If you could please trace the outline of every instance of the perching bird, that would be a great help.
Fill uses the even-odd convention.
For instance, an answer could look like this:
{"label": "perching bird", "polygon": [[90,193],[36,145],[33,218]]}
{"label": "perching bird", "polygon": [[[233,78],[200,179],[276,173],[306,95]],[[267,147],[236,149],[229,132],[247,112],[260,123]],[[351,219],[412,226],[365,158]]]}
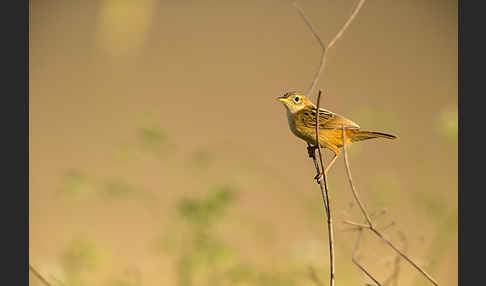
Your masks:
{"label": "perching bird", "polygon": [[[334,157],[326,168],[325,173],[328,171],[337,158],[340,152],[340,148],[343,147],[343,138],[342,129],[345,129],[345,136],[347,146],[354,142],[370,139],[377,138],[396,139],[396,136],[379,132],[361,131],[359,126],[352,121],[325,109],[319,108],[319,139],[320,147],[331,149],[334,153]],[[304,94],[297,92],[286,92],[283,96],[276,98],[283,103],[286,109],[289,126],[293,134],[302,139],[314,147],[316,147],[316,107]]]}

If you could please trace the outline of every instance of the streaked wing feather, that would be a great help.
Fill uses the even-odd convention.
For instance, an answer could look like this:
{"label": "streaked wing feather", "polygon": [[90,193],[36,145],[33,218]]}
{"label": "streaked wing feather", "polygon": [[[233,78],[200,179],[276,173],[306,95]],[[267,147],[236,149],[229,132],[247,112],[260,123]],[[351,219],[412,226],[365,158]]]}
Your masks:
{"label": "streaked wing feather", "polygon": [[[319,111],[319,123],[320,129],[333,129],[340,128],[344,125],[345,128],[352,129],[359,128],[359,125],[348,119],[344,118],[344,117],[324,109],[320,108]],[[306,108],[298,112],[305,126],[315,128],[316,108],[315,107],[311,108]]]}

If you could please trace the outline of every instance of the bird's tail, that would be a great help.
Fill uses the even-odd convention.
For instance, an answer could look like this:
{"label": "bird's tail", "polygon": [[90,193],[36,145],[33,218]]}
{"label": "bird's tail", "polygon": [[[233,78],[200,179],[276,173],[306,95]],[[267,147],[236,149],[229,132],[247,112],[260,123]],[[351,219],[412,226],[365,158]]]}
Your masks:
{"label": "bird's tail", "polygon": [[351,141],[354,142],[370,139],[377,138],[384,138],[393,140],[398,138],[396,136],[384,133],[378,132],[374,132],[366,131],[356,130],[356,132],[353,132],[350,137]]}

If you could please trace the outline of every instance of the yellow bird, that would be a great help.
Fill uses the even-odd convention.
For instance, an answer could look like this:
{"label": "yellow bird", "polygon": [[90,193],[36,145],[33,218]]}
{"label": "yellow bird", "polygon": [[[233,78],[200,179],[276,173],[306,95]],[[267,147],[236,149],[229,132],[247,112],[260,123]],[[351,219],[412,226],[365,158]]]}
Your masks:
{"label": "yellow bird", "polygon": [[[358,125],[352,121],[342,116],[322,108],[319,108],[319,139],[320,147],[332,150],[334,154],[333,158],[326,168],[325,173],[328,171],[337,158],[343,145],[342,127],[345,131],[345,142],[347,146],[354,142],[370,139],[377,138],[396,139],[396,136],[380,132],[362,131]],[[289,126],[293,134],[307,142],[314,148],[316,148],[316,107],[304,94],[297,92],[286,92],[283,96],[276,98],[283,103],[286,109]]]}

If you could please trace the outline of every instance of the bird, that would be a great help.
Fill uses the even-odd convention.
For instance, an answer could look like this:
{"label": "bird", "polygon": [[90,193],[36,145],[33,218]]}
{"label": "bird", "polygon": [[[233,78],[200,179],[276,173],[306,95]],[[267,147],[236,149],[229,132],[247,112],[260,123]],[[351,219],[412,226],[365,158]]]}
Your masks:
{"label": "bird", "polygon": [[[383,138],[393,140],[397,139],[397,136],[380,132],[366,131],[361,130],[359,125],[352,121],[342,116],[323,108],[319,108],[319,143],[320,147],[329,149],[335,154],[324,171],[326,174],[339,155],[343,146],[343,127],[345,134],[345,145],[349,146],[352,143],[365,140],[377,138]],[[294,135],[305,141],[309,144],[309,155],[314,154],[314,150],[317,148],[316,135],[316,120],[317,108],[302,92],[296,91],[290,91],[277,98],[278,101],[282,102],[286,110],[289,128]],[[316,180],[323,175],[319,174],[315,178]]]}

